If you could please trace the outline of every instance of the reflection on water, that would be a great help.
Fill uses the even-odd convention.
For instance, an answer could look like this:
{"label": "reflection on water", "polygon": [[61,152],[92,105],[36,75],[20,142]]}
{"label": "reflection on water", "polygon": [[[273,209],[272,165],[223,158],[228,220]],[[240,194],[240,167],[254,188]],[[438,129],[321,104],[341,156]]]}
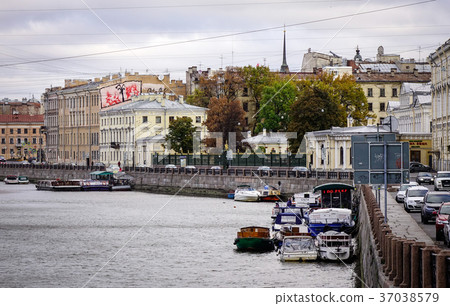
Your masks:
{"label": "reflection on water", "polygon": [[0,287],[83,287],[100,268],[102,270],[92,278],[86,287],[205,287],[209,288],[248,287],[353,287],[352,266],[335,263],[281,263],[275,253],[245,253],[236,251],[233,242],[240,227],[254,225],[270,227],[272,203],[240,203],[227,199],[182,197],[135,192],[63,192],[37,191],[33,185],[12,186],[0,183],[0,241]]}

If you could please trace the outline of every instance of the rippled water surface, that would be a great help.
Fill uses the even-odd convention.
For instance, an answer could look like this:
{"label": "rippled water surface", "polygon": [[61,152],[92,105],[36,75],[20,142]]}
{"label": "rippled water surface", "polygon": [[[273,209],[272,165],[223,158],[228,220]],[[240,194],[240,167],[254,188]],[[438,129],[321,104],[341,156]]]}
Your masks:
{"label": "rippled water surface", "polygon": [[353,287],[352,265],[319,262],[309,263],[281,263],[274,252],[259,254],[236,252],[233,242],[240,227],[253,225],[270,226],[272,203],[242,203],[226,199],[185,197],[133,192],[61,192],[37,191],[33,184],[17,186],[0,184],[0,287],[175,287],[179,288],[188,287],[226,288],[235,287]]}

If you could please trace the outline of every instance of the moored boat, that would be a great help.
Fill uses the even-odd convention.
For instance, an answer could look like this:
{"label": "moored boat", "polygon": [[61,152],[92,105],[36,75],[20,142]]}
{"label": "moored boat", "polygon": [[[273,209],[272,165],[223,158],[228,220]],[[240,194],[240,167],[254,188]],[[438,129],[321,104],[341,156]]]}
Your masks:
{"label": "moored boat", "polygon": [[299,225],[304,224],[303,217],[301,213],[291,212],[288,210],[287,212],[279,213],[278,214],[274,220],[272,227],[272,231],[277,232],[275,231],[280,231],[283,226],[288,225]]}
{"label": "moored boat", "polygon": [[18,179],[18,183],[21,184],[29,184],[29,180],[28,177],[24,176],[19,176]]}
{"label": "moored boat", "polygon": [[331,261],[341,260],[343,261],[351,259],[354,253],[354,249],[352,241],[352,237],[346,233],[342,232],[330,231],[319,233],[316,238],[317,239],[318,247],[319,257],[324,260],[333,260]]}
{"label": "moored boat", "polygon": [[108,181],[96,180],[81,180],[80,182],[82,191],[109,191],[110,189],[110,185]]}
{"label": "moored boat", "polygon": [[314,237],[322,232],[326,232],[332,230],[339,232],[344,232],[351,233],[354,229],[355,223],[352,217],[352,212],[350,209],[338,208],[324,208],[322,209],[316,209],[309,213],[308,220],[308,228],[310,232]]}
{"label": "moored boat", "polygon": [[316,245],[314,239],[308,233],[303,235],[295,236],[287,236],[284,238],[282,246],[280,250],[280,261],[310,261],[317,260],[318,254]]}
{"label": "moored boat", "polygon": [[274,250],[274,245],[273,241],[270,237],[270,229],[265,227],[251,226],[241,228],[237,235],[237,237],[233,243],[237,246],[237,250],[244,251],[254,251],[259,252],[270,251]]}
{"label": "moored boat", "polygon": [[4,180],[4,183],[7,184],[19,184],[18,176],[11,175],[7,176]]}
{"label": "moored boat", "polygon": [[259,196],[259,200],[262,201],[266,201],[271,202],[280,201],[281,194],[280,190],[273,186],[266,185],[262,190],[259,190],[260,195]]}
{"label": "moored boat", "polygon": [[235,191],[234,196],[234,201],[247,201],[254,202],[259,201],[259,199],[260,193],[252,187],[248,185],[239,185]]}
{"label": "moored boat", "polygon": [[59,191],[80,191],[81,189],[80,180],[41,180],[37,182],[35,186],[36,186],[37,190]]}

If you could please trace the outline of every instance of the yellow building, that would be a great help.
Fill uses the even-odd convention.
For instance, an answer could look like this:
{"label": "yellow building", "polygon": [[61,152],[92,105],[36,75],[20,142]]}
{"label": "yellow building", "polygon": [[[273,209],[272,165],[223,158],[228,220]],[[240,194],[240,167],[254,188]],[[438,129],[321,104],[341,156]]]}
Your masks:
{"label": "yellow building", "polygon": [[45,155],[41,153],[43,152],[45,147],[45,136],[42,128],[44,121],[43,115],[22,115],[17,114],[13,115],[0,115],[0,131],[1,151],[0,155],[6,159],[25,160],[32,158],[39,160],[45,160]]}
{"label": "yellow building", "polygon": [[[415,83],[428,83],[432,75],[428,72],[420,72],[416,69],[412,72],[398,72],[395,64],[386,64],[378,63],[378,71],[373,71],[374,64],[360,64],[360,70],[353,74],[357,82],[362,88],[367,98],[369,110],[375,118],[369,120],[368,125],[375,125],[382,122],[382,120],[388,116],[387,111],[388,102],[393,101],[399,101],[399,95],[402,84],[406,82]],[[390,72],[386,71],[390,68]]]}
{"label": "yellow building", "polygon": [[419,162],[425,165],[433,166],[432,141],[431,137],[431,133],[403,133],[399,135],[399,141],[409,142],[410,156],[410,161],[414,161]]}
{"label": "yellow building", "polygon": [[152,166],[152,157],[154,153],[163,154],[175,153],[168,150],[168,145],[164,138],[168,132],[170,122],[179,117],[190,117],[194,125],[203,138],[206,132],[206,127],[202,124],[206,119],[206,108],[199,107],[191,105],[185,103],[182,96],[159,94],[147,94],[133,97],[131,101],[113,106],[100,112],[100,160],[107,165],[116,164],[120,163],[124,166]]}

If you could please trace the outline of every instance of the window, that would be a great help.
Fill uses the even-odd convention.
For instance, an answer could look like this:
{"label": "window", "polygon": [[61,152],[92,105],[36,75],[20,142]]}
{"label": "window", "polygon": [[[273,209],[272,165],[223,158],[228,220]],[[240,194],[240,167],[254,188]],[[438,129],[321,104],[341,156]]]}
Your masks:
{"label": "window", "polygon": [[3,127],[1,130],[2,134],[5,134],[5,129]]}
{"label": "window", "polygon": [[380,88],[380,97],[385,97],[385,89],[384,88]]}
{"label": "window", "polygon": [[6,144],[6,139],[4,138],[2,138],[1,142],[2,144]]}
{"label": "window", "polygon": [[14,130],[12,129],[10,129],[10,134],[13,134],[14,132]]}
{"label": "window", "polygon": [[17,144],[21,144],[21,139],[19,137],[17,140]]}
{"label": "window", "polygon": [[37,131],[36,128],[33,128],[32,133],[35,134],[36,134]]}
{"label": "window", "polygon": [[25,128],[24,130],[24,134],[28,134],[28,129]]}
{"label": "window", "polygon": [[243,89],[243,95],[244,97],[248,96],[248,89],[249,88],[245,87]]}
{"label": "window", "polygon": [[9,142],[10,144],[14,144],[14,139],[12,138],[8,139],[11,140]]}
{"label": "window", "polygon": [[174,117],[172,116],[169,117],[169,122],[170,122],[174,121]]}
{"label": "window", "polygon": [[368,109],[369,111],[373,111],[373,104],[372,103],[368,103]]}
{"label": "window", "polygon": [[249,103],[245,102],[243,104],[243,110],[246,112],[248,112],[248,104]]}
{"label": "window", "polygon": [[34,143],[32,144],[37,144],[37,139],[35,138],[33,138],[32,142]]}
{"label": "window", "polygon": [[398,88],[392,88],[392,97],[397,97],[398,96],[397,89]]}
{"label": "window", "polygon": [[385,111],[385,103],[380,103],[380,111],[383,112]]}
{"label": "window", "polygon": [[201,123],[201,116],[196,116],[196,123]]}
{"label": "window", "polygon": [[2,148],[2,152],[1,150],[3,156],[4,155],[6,154],[6,148]]}
{"label": "window", "polygon": [[149,122],[148,121],[148,116],[143,116],[142,119],[143,123]]}
{"label": "window", "polygon": [[344,151],[343,147],[340,147],[340,165],[343,165],[344,163]]}
{"label": "window", "polygon": [[368,88],[367,96],[369,97],[373,97],[373,89],[372,88]]}
{"label": "window", "polygon": [[161,116],[156,116],[156,123],[161,123]]}
{"label": "window", "polygon": [[19,129],[21,128],[17,129],[17,134],[21,134],[21,129]]}
{"label": "window", "polygon": [[24,138],[24,143],[27,144],[28,142],[28,138]]}

